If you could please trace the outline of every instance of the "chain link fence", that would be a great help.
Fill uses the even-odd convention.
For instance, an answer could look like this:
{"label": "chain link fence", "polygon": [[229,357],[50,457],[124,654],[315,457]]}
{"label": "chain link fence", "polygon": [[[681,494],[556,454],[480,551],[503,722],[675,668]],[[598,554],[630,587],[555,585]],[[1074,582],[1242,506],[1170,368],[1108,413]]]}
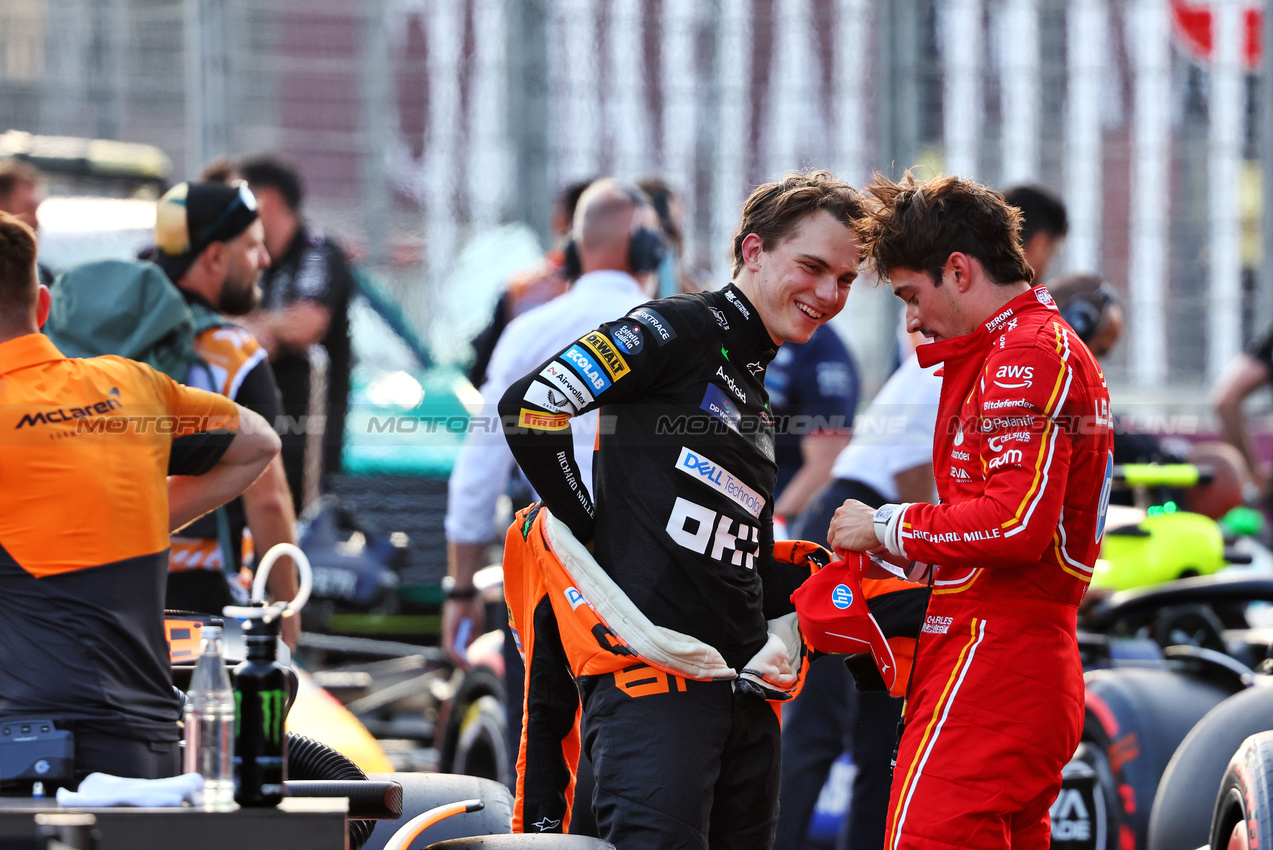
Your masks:
{"label": "chain link fence", "polygon": [[[174,180],[193,176],[214,155],[274,151],[298,164],[308,181],[308,212],[392,283],[411,316],[437,334],[474,330],[486,316],[485,292],[456,272],[500,266],[498,255],[464,256],[465,245],[518,221],[545,239],[552,197],[565,182],[600,173],[665,176],[685,200],[689,261],[723,284],[729,274],[728,246],[742,200],[752,186],[797,166],[826,167],[857,183],[876,170],[897,174],[909,165],[976,178],[995,186],[1028,181],[1054,190],[1068,203],[1072,234],[1050,273],[1099,272],[1128,306],[1128,327],[1107,368],[1116,392],[1192,400],[1271,317],[1268,276],[1261,287],[1261,149],[1268,149],[1269,92],[1259,87],[1255,59],[1262,23],[1252,0],[656,0],[7,0],[0,8],[0,128],[149,142],[163,148],[177,165]],[[875,384],[885,372],[897,314],[887,294],[861,286],[839,323]]]}

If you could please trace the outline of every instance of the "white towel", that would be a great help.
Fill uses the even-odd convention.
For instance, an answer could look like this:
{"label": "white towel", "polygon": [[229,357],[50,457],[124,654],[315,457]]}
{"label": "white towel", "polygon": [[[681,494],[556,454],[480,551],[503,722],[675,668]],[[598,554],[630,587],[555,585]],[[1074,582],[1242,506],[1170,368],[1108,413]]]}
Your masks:
{"label": "white towel", "polygon": [[194,803],[202,791],[204,782],[203,777],[197,773],[189,773],[161,779],[144,779],[120,777],[98,772],[90,774],[81,782],[78,791],[72,792],[65,788],[59,788],[56,795],[58,804],[67,807],[108,807],[112,806],[171,807],[181,806],[185,802]]}

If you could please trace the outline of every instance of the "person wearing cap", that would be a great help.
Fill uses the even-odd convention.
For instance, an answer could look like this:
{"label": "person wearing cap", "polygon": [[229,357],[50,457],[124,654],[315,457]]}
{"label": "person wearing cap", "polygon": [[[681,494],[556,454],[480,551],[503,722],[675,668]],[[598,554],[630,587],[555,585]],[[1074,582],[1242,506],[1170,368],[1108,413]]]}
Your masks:
{"label": "person wearing cap", "polygon": [[[259,302],[258,278],[269,261],[255,197],[245,184],[180,183],[158,201],[153,258],[181,292],[195,316],[197,334],[193,345],[199,360],[192,367],[186,384],[220,393],[276,424],[282,416],[279,394],[266,352],[250,333],[229,319],[250,313]],[[250,532],[253,551],[262,554],[278,543],[296,543],[295,513],[281,457],[275,457],[257,482],[215,516],[204,517],[171,539],[168,608],[217,613],[226,605],[246,600],[242,570],[246,530]],[[273,598],[292,599],[299,583],[291,560],[284,558],[271,570],[268,589]],[[299,618],[284,618],[282,637],[294,649],[299,631]]]}
{"label": "person wearing cap", "polygon": [[839,551],[880,551],[911,578],[933,588],[917,646],[890,798],[885,845],[890,850],[943,847],[1047,848],[1050,838],[1049,809],[1061,786],[1061,771],[1079,743],[1084,714],[1084,686],[1075,621],[1099,551],[1113,472],[1113,442],[1105,380],[1092,354],[1061,317],[1050,293],[1034,281],[1019,240],[1020,214],[995,191],[955,176],[918,181],[908,172],[899,183],[878,174],[867,190],[872,200],[862,221],[864,252],[882,281],[906,304],[907,330],[936,339],[916,351],[920,366],[943,365],[933,461],[939,503],[887,503],[877,510],[855,499],[837,509],[827,539]]}
{"label": "person wearing cap", "polygon": [[[172,684],[163,613],[170,533],[244,491],[279,452],[279,439],[260,417],[217,394],[186,387],[147,365],[116,356],[68,359],[40,329],[50,313],[50,293],[36,278],[36,238],[28,225],[0,212],[0,453],[3,507],[0,511],[0,719],[40,719],[74,735],[73,781],[97,771],[125,777],[160,778],[180,773],[179,701]],[[20,730],[5,722],[6,747]]]}

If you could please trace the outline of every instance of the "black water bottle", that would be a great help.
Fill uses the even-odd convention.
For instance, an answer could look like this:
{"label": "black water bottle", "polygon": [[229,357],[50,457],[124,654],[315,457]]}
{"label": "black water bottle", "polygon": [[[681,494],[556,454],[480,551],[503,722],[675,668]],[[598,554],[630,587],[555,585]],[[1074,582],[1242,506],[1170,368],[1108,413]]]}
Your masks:
{"label": "black water bottle", "polygon": [[245,620],[244,631],[247,659],[236,668],[235,685],[236,717],[236,741],[235,758],[237,777],[235,800],[242,807],[276,806],[283,798],[286,775],[287,743],[284,728],[284,717],[287,704],[287,683],[285,671],[275,663],[279,622],[277,618],[267,623],[261,617]]}

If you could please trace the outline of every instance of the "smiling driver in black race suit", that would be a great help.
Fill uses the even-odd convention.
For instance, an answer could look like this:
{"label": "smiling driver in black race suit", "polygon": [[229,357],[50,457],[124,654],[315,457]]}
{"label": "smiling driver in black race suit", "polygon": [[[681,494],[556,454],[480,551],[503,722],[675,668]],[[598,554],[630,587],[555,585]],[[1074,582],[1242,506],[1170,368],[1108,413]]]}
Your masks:
{"label": "smiling driver in black race suit", "polygon": [[[512,451],[546,506],[581,542],[591,544],[598,564],[651,622],[710,644],[737,670],[767,644],[766,619],[792,610],[773,556],[774,433],[764,383],[765,369],[783,342],[801,342],[842,309],[858,268],[859,250],[853,222],[862,211],[857,193],[827,172],[805,172],[757,188],[747,200],[734,242],[734,282],[722,290],[653,301],[579,339],[509,388],[500,405]],[[577,677],[583,705],[583,744],[596,773],[595,808],[601,835],[625,850],[641,848],[753,848],[770,846],[775,821],[779,770],[779,725],[775,707],[726,681],[697,681],[650,670],[637,687],[631,669],[618,673]],[[571,416],[600,407],[602,425],[594,465],[595,506],[579,483],[569,430]],[[528,677],[536,676],[534,657],[528,659]]]}

